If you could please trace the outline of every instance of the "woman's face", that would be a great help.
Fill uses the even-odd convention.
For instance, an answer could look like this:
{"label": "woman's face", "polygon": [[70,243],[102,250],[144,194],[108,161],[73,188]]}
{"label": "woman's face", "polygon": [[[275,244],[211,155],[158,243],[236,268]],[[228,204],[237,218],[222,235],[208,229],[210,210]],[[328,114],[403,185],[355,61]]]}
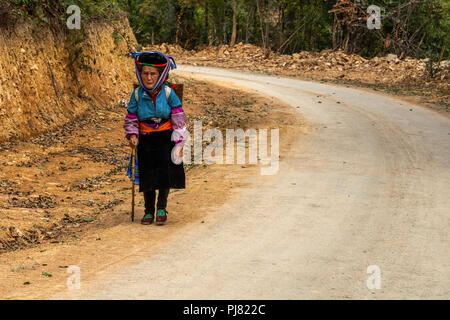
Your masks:
{"label": "woman's face", "polygon": [[141,77],[144,84],[147,88],[151,88],[155,85],[157,81],[159,76],[159,72],[157,68],[150,66],[143,66],[141,73]]}

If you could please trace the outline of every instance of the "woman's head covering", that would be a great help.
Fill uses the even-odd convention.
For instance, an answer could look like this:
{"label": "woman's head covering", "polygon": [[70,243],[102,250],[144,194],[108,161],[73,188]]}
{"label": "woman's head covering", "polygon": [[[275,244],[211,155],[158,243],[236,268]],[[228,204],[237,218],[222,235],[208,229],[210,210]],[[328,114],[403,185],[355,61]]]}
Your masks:
{"label": "woman's head covering", "polygon": [[[168,76],[169,70],[176,69],[176,65],[175,61],[172,57],[164,55],[164,54],[156,51],[142,52],[130,52],[130,56],[135,59],[135,63],[136,75],[140,85],[144,90],[148,91],[152,91],[158,89],[166,80]],[[160,74],[158,80],[152,88],[147,88],[143,83],[140,73],[139,68],[144,66],[152,66],[164,70]]]}

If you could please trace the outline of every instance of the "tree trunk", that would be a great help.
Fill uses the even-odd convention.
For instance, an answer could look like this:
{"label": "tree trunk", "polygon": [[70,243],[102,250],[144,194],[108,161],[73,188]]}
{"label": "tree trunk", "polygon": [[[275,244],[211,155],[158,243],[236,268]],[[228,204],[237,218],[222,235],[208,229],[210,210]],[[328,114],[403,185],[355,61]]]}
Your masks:
{"label": "tree trunk", "polygon": [[263,25],[262,17],[261,13],[259,0],[256,0],[257,12],[259,16],[259,20],[260,24],[261,35],[263,47],[265,50],[266,46],[265,38],[264,34]]}
{"label": "tree trunk", "polygon": [[[267,13],[265,18],[266,18],[265,22],[266,22],[265,38],[266,48],[270,49],[270,45],[269,32],[270,22],[268,14]],[[270,6],[271,8],[270,0],[267,0],[266,5],[266,12],[270,12]]]}
{"label": "tree trunk", "polygon": [[232,33],[230,42],[230,46],[234,46],[236,41],[236,31],[237,27],[236,10],[236,0],[232,0],[233,17],[232,24]]}
{"label": "tree trunk", "polygon": [[183,5],[179,10],[177,17],[177,26],[176,30],[175,43],[178,44],[179,44],[179,36],[181,25],[181,20],[183,13],[184,9]]}
{"label": "tree trunk", "polygon": [[205,33],[204,43],[207,43],[209,39],[207,38],[210,38],[210,34],[208,20],[208,0],[205,0],[205,18],[204,35]]}
{"label": "tree trunk", "polygon": [[252,20],[252,18],[254,10],[254,6],[252,5],[250,9],[246,19],[245,32],[245,43],[248,43],[250,35],[250,23]]}
{"label": "tree trunk", "polygon": [[332,47],[333,51],[336,50],[337,46],[337,20],[336,13],[334,13],[334,18],[332,30]]}
{"label": "tree trunk", "polygon": [[215,24],[213,24],[213,26],[211,30],[210,31],[209,44],[210,46],[214,44],[217,44],[216,39],[218,39],[217,33],[217,29]]}
{"label": "tree trunk", "polygon": [[284,8],[280,2],[279,11],[279,46],[280,48],[283,43],[284,23]]}
{"label": "tree trunk", "polygon": [[223,9],[222,26],[222,38],[223,36],[222,44],[226,44],[227,43],[226,34],[226,21],[227,23],[226,16],[226,2],[224,1],[223,5]]}

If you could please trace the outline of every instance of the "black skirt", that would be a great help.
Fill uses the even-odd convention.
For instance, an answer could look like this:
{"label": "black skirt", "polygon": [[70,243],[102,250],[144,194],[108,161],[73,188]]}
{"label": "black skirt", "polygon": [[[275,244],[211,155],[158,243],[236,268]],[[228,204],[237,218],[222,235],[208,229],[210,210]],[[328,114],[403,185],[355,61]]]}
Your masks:
{"label": "black skirt", "polygon": [[146,134],[139,134],[139,142],[137,148],[137,156],[139,168],[139,192],[145,192],[164,188],[185,189],[185,175],[183,162],[177,165],[171,160],[171,153],[176,143],[171,140],[172,130],[165,130],[163,131],[153,132]]}

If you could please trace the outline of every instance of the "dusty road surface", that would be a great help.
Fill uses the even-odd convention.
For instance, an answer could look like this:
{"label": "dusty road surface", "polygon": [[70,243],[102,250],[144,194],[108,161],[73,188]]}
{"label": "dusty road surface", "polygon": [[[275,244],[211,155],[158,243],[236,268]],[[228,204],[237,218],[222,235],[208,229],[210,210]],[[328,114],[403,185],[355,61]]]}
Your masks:
{"label": "dusty road surface", "polygon": [[[154,247],[151,252],[136,253],[111,264],[86,281],[81,272],[81,290],[46,291],[46,298],[104,299],[332,299],[449,298],[449,275],[450,149],[450,120],[444,116],[418,106],[382,95],[345,87],[215,69],[181,66],[177,72],[261,92],[289,104],[304,116],[311,129],[309,134],[294,142],[290,153],[280,153],[279,171],[273,175],[252,175],[246,185],[235,189],[227,202],[208,213],[208,222],[187,228]],[[367,286],[367,278],[373,279],[379,275],[379,289]],[[380,274],[366,272],[370,270],[378,270]]]}

